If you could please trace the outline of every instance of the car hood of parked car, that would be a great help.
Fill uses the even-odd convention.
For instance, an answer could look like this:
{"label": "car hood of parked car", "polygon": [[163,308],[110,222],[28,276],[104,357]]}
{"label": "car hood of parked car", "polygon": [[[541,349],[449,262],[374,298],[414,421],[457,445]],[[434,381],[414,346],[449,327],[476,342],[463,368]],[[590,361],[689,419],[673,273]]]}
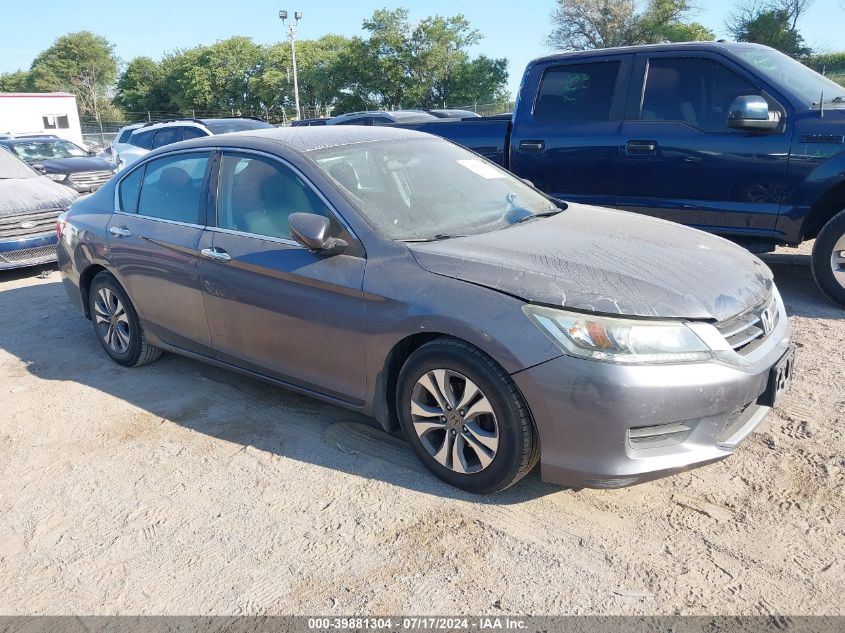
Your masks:
{"label": "car hood of parked car", "polygon": [[465,237],[408,245],[419,264],[430,272],[498,290],[530,302],[588,312],[650,317],[722,320],[759,304],[769,293],[773,284],[772,273],[764,263],[744,249],[726,240],[670,222],[614,210],[571,203],[566,210],[552,217],[533,220],[501,230]]}
{"label": "car hood of parked car", "polygon": [[34,165],[41,165],[47,173],[74,173],[96,171],[110,171],[114,169],[114,164],[103,158],[91,157],[70,157],[65,158],[34,160],[30,163]]}
{"label": "car hood of parked car", "polygon": [[48,178],[43,177],[0,179],[0,216],[8,216],[25,214],[30,212],[54,209],[66,209],[80,195],[74,190],[54,182]]}

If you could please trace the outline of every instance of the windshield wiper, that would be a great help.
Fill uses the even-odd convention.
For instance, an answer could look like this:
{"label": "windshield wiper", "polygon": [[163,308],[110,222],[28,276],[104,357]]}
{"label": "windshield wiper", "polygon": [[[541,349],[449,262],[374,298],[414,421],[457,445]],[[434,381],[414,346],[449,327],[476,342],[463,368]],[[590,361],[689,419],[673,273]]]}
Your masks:
{"label": "windshield wiper", "polygon": [[415,238],[403,239],[399,241],[410,243],[420,243],[440,241],[454,238],[463,237],[467,237],[464,235],[456,235],[442,234],[438,234],[427,238]]}
{"label": "windshield wiper", "polygon": [[548,211],[540,213],[530,215],[520,218],[511,224],[519,224],[534,219],[538,218],[551,217],[557,215],[563,211],[560,209],[553,209]]}

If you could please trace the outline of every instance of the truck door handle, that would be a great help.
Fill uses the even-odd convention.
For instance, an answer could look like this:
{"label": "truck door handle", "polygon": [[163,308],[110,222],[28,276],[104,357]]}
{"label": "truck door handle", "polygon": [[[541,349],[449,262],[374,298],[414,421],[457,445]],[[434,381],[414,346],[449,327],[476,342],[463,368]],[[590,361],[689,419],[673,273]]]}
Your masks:
{"label": "truck door handle", "polygon": [[529,152],[540,152],[544,151],[545,145],[544,141],[526,140],[525,141],[521,141],[519,145],[520,151]]}
{"label": "truck door handle", "polygon": [[652,154],[656,152],[657,148],[657,144],[655,141],[645,140],[632,140],[627,142],[626,149],[629,154]]}
{"label": "truck door handle", "polygon": [[120,238],[131,237],[131,231],[124,226],[119,227],[115,226],[109,227],[109,232],[113,235]]}
{"label": "truck door handle", "polygon": [[232,259],[230,255],[224,250],[216,247],[212,248],[205,248],[200,251],[201,255],[210,259],[221,262],[227,262]]}

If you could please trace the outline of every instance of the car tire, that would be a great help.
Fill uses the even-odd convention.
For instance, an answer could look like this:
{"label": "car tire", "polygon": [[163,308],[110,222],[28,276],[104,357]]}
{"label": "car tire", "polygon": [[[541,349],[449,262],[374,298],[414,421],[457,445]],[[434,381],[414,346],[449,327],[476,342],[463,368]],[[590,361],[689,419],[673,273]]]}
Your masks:
{"label": "car tire", "polygon": [[93,279],[88,293],[89,311],[97,338],[105,351],[117,363],[126,367],[136,367],[153,361],[160,357],[162,351],[148,343],[133,304],[119,282],[109,273],[101,272]]}
{"label": "car tire", "polygon": [[825,295],[833,302],[845,308],[845,254],[845,210],[842,210],[825,224],[817,236],[812,253],[812,270],[816,283]]}
{"label": "car tire", "polygon": [[532,470],[539,460],[540,450],[538,438],[528,406],[513,380],[491,357],[468,343],[443,337],[423,345],[412,354],[401,369],[398,379],[396,405],[401,426],[414,451],[426,467],[439,478],[456,487],[477,494],[487,494],[501,491],[515,484]]}

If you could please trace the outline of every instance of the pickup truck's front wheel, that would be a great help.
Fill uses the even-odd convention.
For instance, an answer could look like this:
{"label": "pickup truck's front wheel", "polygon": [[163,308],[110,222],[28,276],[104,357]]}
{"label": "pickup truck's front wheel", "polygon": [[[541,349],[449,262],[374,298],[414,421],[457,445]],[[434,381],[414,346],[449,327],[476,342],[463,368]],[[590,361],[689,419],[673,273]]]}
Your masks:
{"label": "pickup truck's front wheel", "polygon": [[817,236],[812,255],[812,266],[813,274],[818,285],[827,297],[834,302],[845,307],[845,210],[842,210],[829,221],[825,225]]}

